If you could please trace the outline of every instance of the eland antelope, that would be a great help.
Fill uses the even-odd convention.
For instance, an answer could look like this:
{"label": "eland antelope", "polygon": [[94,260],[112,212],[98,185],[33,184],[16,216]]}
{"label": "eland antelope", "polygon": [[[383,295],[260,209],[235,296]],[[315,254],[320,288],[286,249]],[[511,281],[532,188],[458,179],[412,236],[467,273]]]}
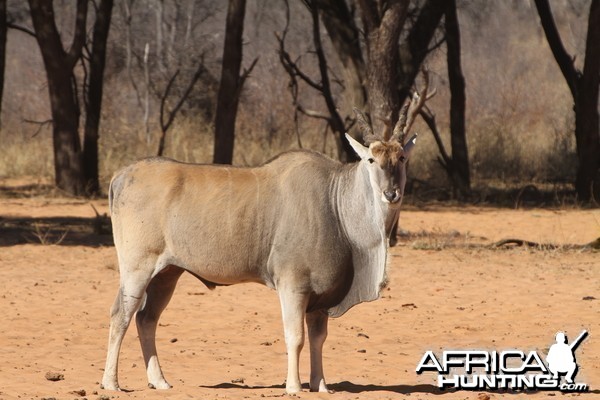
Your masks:
{"label": "eland antelope", "polygon": [[186,270],[209,287],[247,282],[258,282],[276,290],[280,300],[288,359],[286,390],[291,393],[300,391],[299,355],[304,343],[304,319],[307,325],[310,348],[310,390],[328,392],[323,373],[322,350],[327,334],[328,317],[340,317],[354,305],[377,299],[386,283],[386,260],[391,217],[401,204],[406,177],[405,166],[417,136],[405,141],[406,114],[400,119],[392,137],[386,140],[374,134],[359,111],[357,120],[365,129],[366,147],[348,135],[347,139],[360,158],[358,163],[342,164],[316,152],[293,151],[282,154],[262,166],[251,168],[209,165],[186,164],[162,158],[144,159],[117,172],[110,184],[109,197],[114,239],[120,271],[120,285],[111,313],[108,351],[102,383],[104,389],[119,390],[117,375],[119,350],[124,336],[134,313],[150,387],[160,389],[170,388],[161,371],[155,343],[155,335],[159,317],[171,298],[179,278]]}

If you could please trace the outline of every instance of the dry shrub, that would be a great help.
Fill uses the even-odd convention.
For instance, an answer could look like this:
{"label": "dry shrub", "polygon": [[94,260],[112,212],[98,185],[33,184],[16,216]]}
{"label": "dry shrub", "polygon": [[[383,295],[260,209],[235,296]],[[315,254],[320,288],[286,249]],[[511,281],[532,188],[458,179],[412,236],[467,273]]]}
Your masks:
{"label": "dry shrub", "polygon": [[50,130],[44,128],[34,137],[24,132],[19,132],[16,134],[9,134],[10,129],[4,128],[0,134],[0,140],[3,144],[0,147],[0,177],[14,177],[33,176],[41,178],[48,178],[53,177],[54,173],[52,145],[52,140]]}

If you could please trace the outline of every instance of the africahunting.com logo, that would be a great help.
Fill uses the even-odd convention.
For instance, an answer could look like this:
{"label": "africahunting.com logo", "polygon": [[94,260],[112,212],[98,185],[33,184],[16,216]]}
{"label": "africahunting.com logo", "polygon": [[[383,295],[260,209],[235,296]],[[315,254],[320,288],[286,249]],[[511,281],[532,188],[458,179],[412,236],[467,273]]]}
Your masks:
{"label": "africahunting.com logo", "polygon": [[570,345],[564,332],[558,332],[555,337],[556,341],[550,348],[544,362],[537,351],[524,352],[520,350],[491,351],[463,350],[444,350],[439,358],[431,351],[426,351],[416,369],[417,374],[427,371],[438,371],[438,387],[446,389],[481,390],[526,390],[558,390],[566,392],[583,392],[589,389],[586,383],[574,382],[578,369],[575,357],[575,350],[589,334],[585,329]]}

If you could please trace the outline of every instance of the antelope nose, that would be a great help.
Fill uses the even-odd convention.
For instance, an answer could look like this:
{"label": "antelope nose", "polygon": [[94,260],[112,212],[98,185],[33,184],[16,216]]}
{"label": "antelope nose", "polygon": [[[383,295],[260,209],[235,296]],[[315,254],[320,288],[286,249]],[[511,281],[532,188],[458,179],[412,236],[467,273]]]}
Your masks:
{"label": "antelope nose", "polygon": [[396,189],[391,189],[393,190],[387,189],[383,192],[385,199],[391,203],[393,203],[396,201],[397,201],[398,194]]}

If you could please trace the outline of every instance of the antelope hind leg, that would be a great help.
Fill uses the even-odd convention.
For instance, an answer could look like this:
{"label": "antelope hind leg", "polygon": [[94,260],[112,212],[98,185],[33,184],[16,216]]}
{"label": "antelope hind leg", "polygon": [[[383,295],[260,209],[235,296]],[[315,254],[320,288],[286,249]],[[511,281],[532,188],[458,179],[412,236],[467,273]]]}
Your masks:
{"label": "antelope hind leg", "polygon": [[148,286],[146,293],[146,300],[144,306],[136,315],[136,322],[141,346],[147,371],[148,383],[148,387],[156,389],[168,389],[172,387],[165,379],[162,372],[158,358],[155,339],[158,321],[162,312],[169,302],[174,291],[179,278],[184,271],[177,267],[169,266],[154,277]]}
{"label": "antelope hind leg", "polygon": [[108,349],[105,368],[101,384],[101,388],[108,390],[120,390],[118,382],[118,362],[120,349],[123,338],[128,328],[134,314],[138,309],[143,299],[145,290],[149,280],[149,276],[142,279],[122,279],[121,284],[114,303],[111,309]]}

